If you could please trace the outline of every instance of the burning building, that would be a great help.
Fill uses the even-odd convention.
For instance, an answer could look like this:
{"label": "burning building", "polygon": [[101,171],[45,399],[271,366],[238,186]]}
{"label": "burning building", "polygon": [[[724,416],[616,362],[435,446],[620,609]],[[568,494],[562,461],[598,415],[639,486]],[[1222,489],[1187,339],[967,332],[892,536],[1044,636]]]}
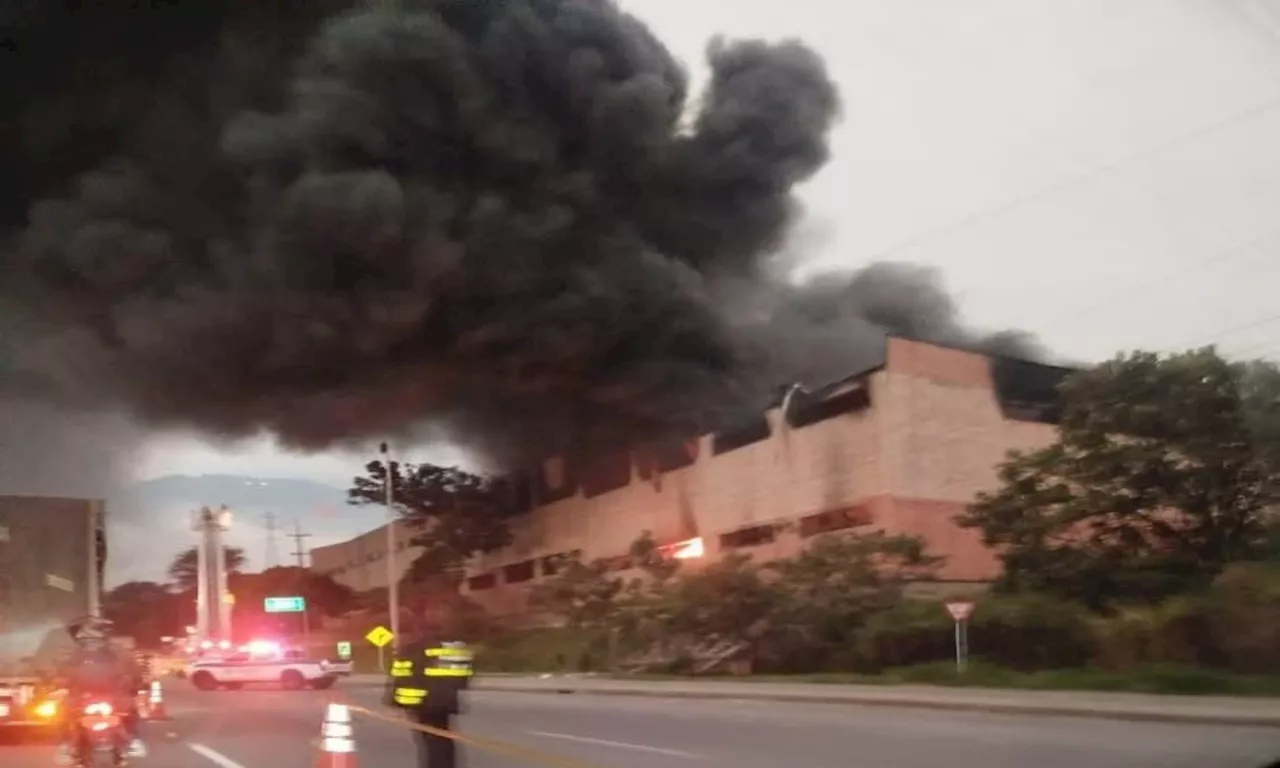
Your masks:
{"label": "burning building", "polygon": [[[996,576],[999,563],[974,532],[957,527],[953,519],[979,492],[994,487],[998,466],[1010,450],[1040,448],[1055,439],[1056,385],[1069,371],[1032,362],[998,358],[922,342],[890,337],[874,367],[812,391],[793,386],[782,391],[771,409],[732,428],[661,448],[582,462],[553,456],[517,481],[523,512],[513,522],[513,544],[473,561],[464,589],[476,600],[497,611],[520,610],[527,585],[554,573],[566,555],[606,560],[619,570],[629,569],[628,547],[647,530],[674,556],[714,558],[728,552],[745,552],[759,559],[787,556],[821,533],[861,528],[923,537],[932,553],[946,557],[940,578],[950,583],[982,583]],[[385,553],[372,551],[385,536],[367,535],[351,542],[315,550],[315,566],[359,588],[385,586]]]}

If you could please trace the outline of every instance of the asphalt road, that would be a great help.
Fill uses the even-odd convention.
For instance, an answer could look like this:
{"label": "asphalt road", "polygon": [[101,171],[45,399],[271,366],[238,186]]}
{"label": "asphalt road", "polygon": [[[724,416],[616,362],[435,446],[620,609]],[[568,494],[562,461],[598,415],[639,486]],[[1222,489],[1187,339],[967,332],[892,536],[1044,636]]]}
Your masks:
{"label": "asphalt road", "polygon": [[[475,695],[471,714],[461,719],[462,732],[575,761],[585,768],[935,768],[1260,768],[1280,755],[1280,729],[1176,725],[834,705],[791,705],[782,710],[761,702],[485,692]],[[170,721],[146,724],[152,755],[134,765],[158,768],[316,768],[315,746],[325,702],[332,693],[354,704],[376,709],[377,690],[356,686],[324,693],[262,690],[198,693],[177,682],[169,694]],[[415,768],[411,737],[400,726],[356,717],[359,768]],[[7,768],[47,768],[51,763],[51,745],[0,746],[0,764]],[[468,749],[464,758],[467,768],[537,768],[539,762]]]}

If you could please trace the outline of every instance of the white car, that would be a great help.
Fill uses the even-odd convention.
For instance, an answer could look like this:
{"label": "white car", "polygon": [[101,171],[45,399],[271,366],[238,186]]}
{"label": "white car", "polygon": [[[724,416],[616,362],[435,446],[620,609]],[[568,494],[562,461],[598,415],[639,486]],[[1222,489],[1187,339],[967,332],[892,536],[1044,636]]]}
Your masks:
{"label": "white car", "polygon": [[226,689],[235,690],[247,685],[274,684],[288,690],[295,690],[307,687],[320,690],[332,687],[340,675],[322,662],[310,660],[301,650],[289,650],[272,654],[266,654],[243,651],[220,658],[207,658],[198,660],[187,666],[186,675],[197,689],[204,690]]}

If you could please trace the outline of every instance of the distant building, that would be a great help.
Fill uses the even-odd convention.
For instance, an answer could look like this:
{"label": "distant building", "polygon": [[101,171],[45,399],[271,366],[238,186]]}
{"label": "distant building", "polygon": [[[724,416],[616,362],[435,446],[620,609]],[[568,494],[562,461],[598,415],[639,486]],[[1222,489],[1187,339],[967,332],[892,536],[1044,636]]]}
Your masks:
{"label": "distant building", "polygon": [[[346,541],[326,546],[316,547],[311,550],[311,568],[318,572],[330,575],[338,582],[358,591],[384,589],[388,586],[386,557],[387,549],[386,525]],[[397,549],[394,566],[398,578],[402,578],[418,555],[419,549],[408,545],[413,532],[402,523],[397,523]]]}
{"label": "distant building", "polygon": [[[512,521],[513,545],[473,561],[465,591],[493,609],[519,611],[527,584],[554,572],[563,555],[610,559],[620,571],[628,568],[627,549],[645,530],[673,551],[700,552],[708,559],[736,550],[764,560],[794,553],[816,534],[862,527],[924,537],[931,552],[948,558],[940,576],[950,582],[984,582],[997,575],[999,563],[974,532],[959,528],[952,520],[981,492],[997,485],[996,470],[1009,450],[1041,448],[1056,439],[1057,384],[1069,371],[1023,361],[1007,360],[891,337],[877,367],[816,392],[784,394],[772,409],[739,427],[640,454],[596,458],[587,466],[554,458],[509,482],[524,512]],[[374,531],[349,542],[314,550],[314,566],[359,590],[385,586],[385,531]],[[400,553],[405,568],[415,555],[408,549]]]}

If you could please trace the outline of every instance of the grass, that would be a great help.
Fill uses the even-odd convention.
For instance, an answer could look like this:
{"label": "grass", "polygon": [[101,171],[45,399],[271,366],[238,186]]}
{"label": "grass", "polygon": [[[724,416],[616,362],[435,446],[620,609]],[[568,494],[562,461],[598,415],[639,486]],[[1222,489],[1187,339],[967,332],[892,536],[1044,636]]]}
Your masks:
{"label": "grass", "polygon": [[[760,682],[889,685],[913,684],[1034,690],[1129,692],[1160,694],[1280,697],[1280,675],[1243,675],[1196,667],[1172,665],[1150,665],[1123,672],[1110,672],[1092,669],[1063,669],[1022,672],[984,663],[974,663],[961,675],[951,662],[940,662],[886,670],[878,674],[828,673],[785,675],[717,676],[697,679],[731,682]],[[642,676],[627,679],[687,680],[692,678],[675,676]]]}
{"label": "grass", "polygon": [[[1025,672],[975,660],[964,674],[958,674],[951,660],[889,669],[876,674],[840,672],[786,675],[702,676],[697,680],[757,683],[762,682],[885,685],[930,685],[1031,690],[1123,692],[1162,694],[1280,697],[1280,675],[1242,675],[1209,668],[1171,664],[1144,665],[1121,673],[1088,668],[1053,669]],[[498,645],[477,648],[477,671],[487,675],[585,672],[599,666],[589,662],[598,659],[588,637],[568,629],[542,629],[511,634]],[[376,650],[364,643],[356,647],[354,662],[357,672],[378,673]],[[636,680],[688,680],[696,678],[677,675],[642,675],[622,678]]]}

